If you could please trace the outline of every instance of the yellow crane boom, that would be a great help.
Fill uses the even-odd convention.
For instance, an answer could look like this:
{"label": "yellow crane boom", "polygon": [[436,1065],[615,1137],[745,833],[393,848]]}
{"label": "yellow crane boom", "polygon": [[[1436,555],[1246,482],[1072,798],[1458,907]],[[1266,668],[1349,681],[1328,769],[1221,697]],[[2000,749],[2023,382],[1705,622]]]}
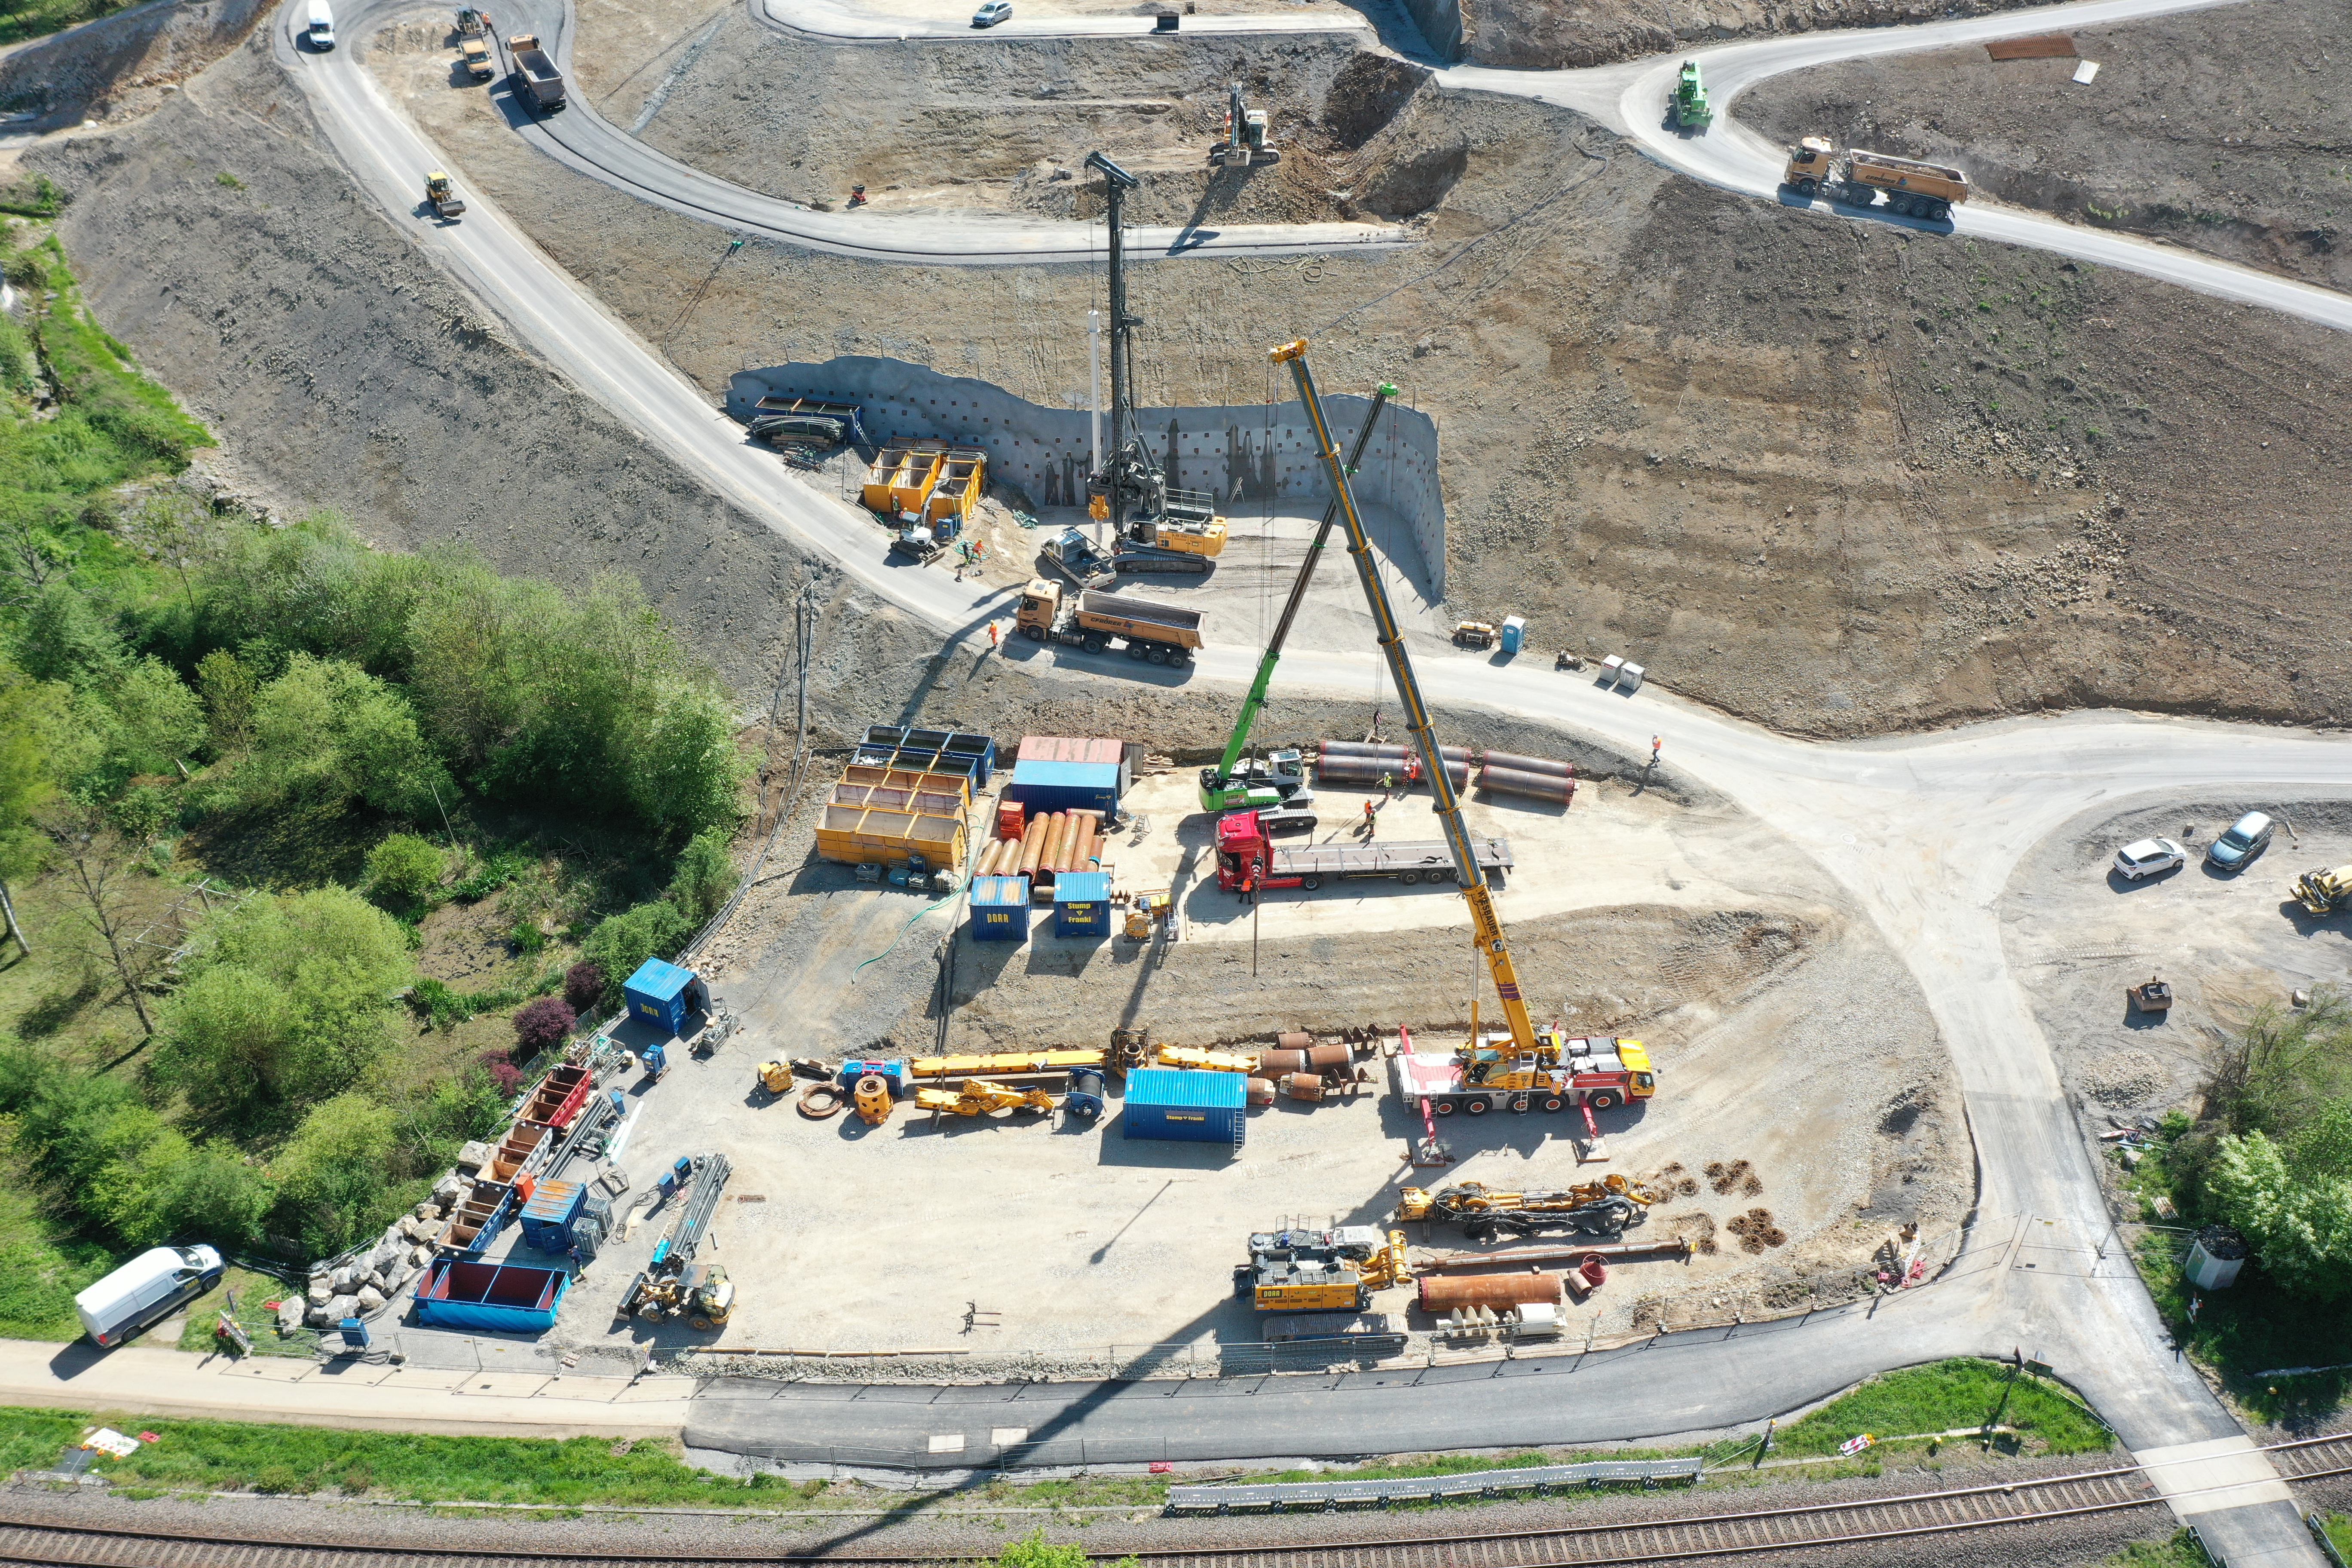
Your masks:
{"label": "yellow crane boom", "polygon": [[1320,456],[1334,486],[1356,569],[1376,626],[1377,638],[1417,748],[1463,894],[1469,906],[1477,946],[1494,982],[1515,1047],[1529,1052],[1537,1047],[1536,1035],[1487,882],[1482,871],[1397,622],[1381,578],[1367,530],[1353,497],[1347,471],[1334,442],[1306,357],[1307,342],[1303,338],[1274,348],[1273,361],[1288,365],[1314,430]]}

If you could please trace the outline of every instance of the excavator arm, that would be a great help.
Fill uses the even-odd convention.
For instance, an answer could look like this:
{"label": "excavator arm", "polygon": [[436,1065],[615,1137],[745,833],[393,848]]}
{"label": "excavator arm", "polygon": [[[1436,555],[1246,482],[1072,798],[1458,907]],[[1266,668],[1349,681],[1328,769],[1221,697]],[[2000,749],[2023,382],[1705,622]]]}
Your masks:
{"label": "excavator arm", "polygon": [[[1225,749],[1212,776],[1202,780],[1202,809],[1213,811],[1228,803],[1223,798],[1256,718],[1265,703],[1276,665],[1317,568],[1320,555],[1338,516],[1339,504],[1336,499],[1328,509],[1301,563]],[[1351,475],[1359,468],[1386,401],[1396,393],[1395,386],[1384,384],[1379,388],[1358,437],[1348,468]]]}
{"label": "excavator arm", "polygon": [[1297,340],[1272,350],[1274,362],[1288,364],[1315,433],[1320,458],[1329,474],[1349,539],[1349,548],[1375,624],[1377,639],[1420,755],[1440,822],[1473,922],[1475,942],[1496,988],[1515,1047],[1525,1051],[1536,1048],[1536,1034],[1488,886],[1475,853],[1451,778],[1378,568],[1367,530],[1352,495],[1349,470],[1336,449],[1306,357],[1307,341]]}

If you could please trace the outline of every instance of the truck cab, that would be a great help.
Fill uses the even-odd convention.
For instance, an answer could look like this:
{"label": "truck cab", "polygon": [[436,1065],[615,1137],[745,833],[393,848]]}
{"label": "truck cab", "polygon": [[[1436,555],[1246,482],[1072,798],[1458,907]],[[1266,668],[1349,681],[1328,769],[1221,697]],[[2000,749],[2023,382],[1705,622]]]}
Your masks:
{"label": "truck cab", "polygon": [[1016,615],[1016,626],[1034,640],[1044,641],[1053,634],[1063,607],[1063,586],[1047,579],[1035,577],[1023,591]]}
{"label": "truck cab", "polygon": [[1799,146],[1791,151],[1784,172],[1782,184],[1810,195],[1830,181],[1833,151],[1829,142],[1823,138],[1809,136],[1802,139]]}

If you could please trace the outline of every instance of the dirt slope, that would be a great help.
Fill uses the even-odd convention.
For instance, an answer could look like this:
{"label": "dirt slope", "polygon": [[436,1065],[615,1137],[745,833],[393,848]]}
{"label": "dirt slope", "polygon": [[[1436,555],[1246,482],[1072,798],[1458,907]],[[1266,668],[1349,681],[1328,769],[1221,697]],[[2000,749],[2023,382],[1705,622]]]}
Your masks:
{"label": "dirt slope", "polygon": [[[1153,264],[1135,275],[1147,402],[1226,402],[1266,395],[1265,343],[1310,332],[1327,386],[1391,380],[1441,424],[1452,614],[1531,616],[1538,644],[1628,652],[1680,691],[1792,731],[1852,735],[2053,706],[2102,704],[2334,721],[2352,706],[2352,668],[2324,605],[2328,584],[2352,579],[2352,541],[2308,523],[2327,513],[2347,440],[2328,411],[2352,378],[2352,345],[2337,334],[2032,252],[1800,215],[1683,183],[1568,111],[1422,87],[1348,158],[1341,173],[1360,205],[1421,210],[1425,246],[1389,256]],[[879,353],[985,378],[1051,405],[1086,387],[1084,320],[1100,281],[1086,269],[894,270],[756,244],[728,264],[669,352],[714,389],[740,364]],[[717,235],[550,168],[421,58],[394,64],[398,90],[478,184],[627,317],[667,330],[677,297],[709,272]]]}
{"label": "dirt slope", "polygon": [[152,110],[207,65],[241,43],[264,8],[257,0],[164,0],[125,11],[8,51],[0,59],[0,110],[35,114],[37,129],[76,124],[86,117],[105,121],[125,120]]}
{"label": "dirt slope", "polygon": [[1751,0],[1670,0],[1659,5],[1634,0],[1459,0],[1464,58],[1477,64],[1535,68],[1556,68],[1604,63],[1672,50],[1677,44],[1712,42],[1727,37],[1773,36],[1865,26],[1885,26],[1994,13],[2031,0],[1969,0],[1956,5],[1937,0],[1811,0],[1811,4]]}
{"label": "dirt slope", "polygon": [[1960,165],[1990,195],[2085,224],[2123,228],[2336,289],[2352,288],[2352,184],[2347,182],[2352,150],[2352,45],[2343,37],[2341,8],[2311,0],[2273,0],[2073,33],[2077,57],[2101,63],[2093,84],[2073,84],[2075,58],[1992,61],[1981,46],[1850,62],[1769,79],[1738,100],[1738,116],[1777,139],[1811,134]]}

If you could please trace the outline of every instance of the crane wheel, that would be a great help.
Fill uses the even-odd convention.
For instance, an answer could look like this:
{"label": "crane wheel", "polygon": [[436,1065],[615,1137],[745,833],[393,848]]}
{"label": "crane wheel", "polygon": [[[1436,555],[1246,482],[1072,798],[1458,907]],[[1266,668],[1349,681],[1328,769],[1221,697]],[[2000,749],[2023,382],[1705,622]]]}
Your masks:
{"label": "crane wheel", "polygon": [[1454,1114],[1456,1109],[1455,1104],[1450,1100],[1441,1100],[1434,1102],[1433,1109],[1435,1115],[1444,1116]]}
{"label": "crane wheel", "polygon": [[1421,873],[1414,871],[1400,873],[1399,880],[1404,885],[1410,886],[1418,884],[1422,880]]}
{"label": "crane wheel", "polygon": [[1509,1108],[1516,1113],[1525,1113],[1529,1108],[1530,1102],[1528,1098],[1525,1096],[1517,1096],[1511,1100]]}
{"label": "crane wheel", "polygon": [[1604,1110],[1615,1107],[1619,1102],[1617,1095],[1613,1091],[1601,1090],[1591,1095],[1590,1103],[1595,1110]]}
{"label": "crane wheel", "polygon": [[707,1317],[696,1316],[689,1320],[690,1327],[698,1331],[709,1331],[713,1326],[712,1322]]}
{"label": "crane wheel", "polygon": [[1541,1110],[1548,1113],[1557,1113],[1562,1110],[1565,1102],[1559,1096],[1548,1096],[1540,1103]]}
{"label": "crane wheel", "polygon": [[1474,1116],[1485,1114],[1489,1109],[1489,1102],[1483,1097],[1465,1101],[1464,1108],[1467,1113]]}
{"label": "crane wheel", "polygon": [[832,1083],[813,1084],[803,1091],[796,1103],[800,1114],[812,1120],[823,1120],[838,1113],[843,1108],[842,1091]]}

